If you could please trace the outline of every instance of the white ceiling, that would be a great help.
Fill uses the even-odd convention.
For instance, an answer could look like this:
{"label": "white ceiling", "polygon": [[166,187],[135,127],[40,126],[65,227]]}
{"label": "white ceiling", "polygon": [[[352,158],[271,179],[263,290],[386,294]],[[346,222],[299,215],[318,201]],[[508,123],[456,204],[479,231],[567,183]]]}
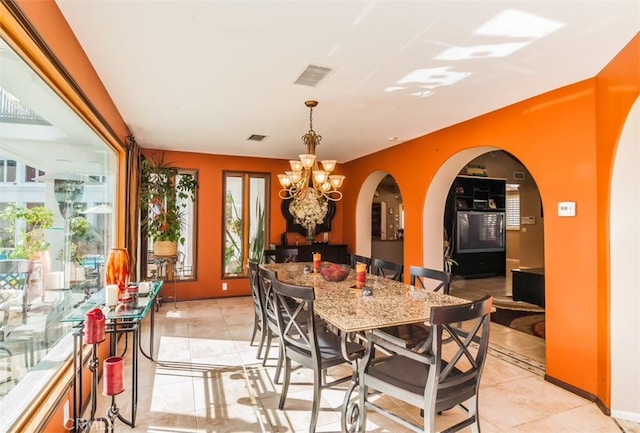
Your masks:
{"label": "white ceiling", "polygon": [[[309,130],[309,113],[303,102],[309,98],[320,101],[313,115],[313,129],[324,137],[317,155],[345,162],[545,92],[595,76],[640,30],[640,1],[327,1],[212,1],[56,0],[127,124],[141,147],[289,159],[305,150],[300,137]],[[334,69],[316,88],[293,83],[310,63]],[[454,84],[401,80],[414,70],[433,69],[443,78],[462,78]],[[524,14],[537,23],[550,24],[549,33],[540,35],[513,17]],[[510,26],[504,31],[487,30],[489,22],[502,16]],[[262,143],[246,140],[252,133],[268,136]],[[446,54],[459,47],[464,54],[456,60]],[[491,53],[507,49],[514,52],[500,56]],[[415,95],[431,91],[429,97]]]}

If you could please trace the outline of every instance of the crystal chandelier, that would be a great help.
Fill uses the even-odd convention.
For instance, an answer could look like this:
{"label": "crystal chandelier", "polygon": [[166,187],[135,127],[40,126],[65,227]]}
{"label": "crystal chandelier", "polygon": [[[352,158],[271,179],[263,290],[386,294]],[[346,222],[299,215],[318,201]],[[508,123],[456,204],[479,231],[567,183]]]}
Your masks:
{"label": "crystal chandelier", "polygon": [[315,153],[316,148],[323,138],[313,130],[312,119],[313,108],[317,106],[318,102],[313,100],[309,100],[304,103],[310,110],[310,130],[301,138],[306,146],[307,153],[299,155],[300,160],[289,160],[291,170],[277,175],[282,188],[279,192],[280,199],[293,199],[297,201],[308,200],[307,194],[311,194],[319,201],[337,201],[343,198],[339,189],[342,185],[345,176],[331,174],[335,167],[337,160],[323,160],[318,163]]}

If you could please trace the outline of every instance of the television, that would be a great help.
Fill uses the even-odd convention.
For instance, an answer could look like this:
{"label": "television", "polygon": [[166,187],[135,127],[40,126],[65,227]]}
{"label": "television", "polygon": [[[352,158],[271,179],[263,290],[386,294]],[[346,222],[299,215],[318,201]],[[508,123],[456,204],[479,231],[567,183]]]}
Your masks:
{"label": "television", "polygon": [[456,238],[456,253],[463,253],[486,252],[500,252],[505,250],[505,242],[506,224],[504,212],[464,211],[457,211]]}

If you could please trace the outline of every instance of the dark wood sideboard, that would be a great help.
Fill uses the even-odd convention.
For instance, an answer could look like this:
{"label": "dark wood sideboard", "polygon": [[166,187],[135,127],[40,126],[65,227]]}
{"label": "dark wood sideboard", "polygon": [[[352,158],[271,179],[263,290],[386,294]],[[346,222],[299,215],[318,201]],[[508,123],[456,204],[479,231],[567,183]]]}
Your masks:
{"label": "dark wood sideboard", "polygon": [[522,269],[512,269],[512,292],[514,301],[524,301],[544,307],[545,305],[545,283],[544,268],[526,268]]}
{"label": "dark wood sideboard", "polygon": [[297,245],[293,244],[283,245],[276,245],[275,249],[290,248],[298,248],[298,253],[297,262],[312,262],[312,253],[320,253],[323,261],[328,261],[336,263],[341,263],[345,264],[348,263],[347,244],[314,243],[310,245],[306,244],[301,244]]}

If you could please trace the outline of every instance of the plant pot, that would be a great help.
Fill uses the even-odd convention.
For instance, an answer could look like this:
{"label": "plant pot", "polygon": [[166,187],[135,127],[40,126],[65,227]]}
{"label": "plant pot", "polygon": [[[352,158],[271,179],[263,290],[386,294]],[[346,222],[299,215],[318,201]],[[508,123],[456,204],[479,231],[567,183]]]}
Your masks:
{"label": "plant pot", "polygon": [[177,246],[178,248],[177,242],[169,241],[155,241],[153,247],[154,255],[161,257],[173,257],[177,256]]}

